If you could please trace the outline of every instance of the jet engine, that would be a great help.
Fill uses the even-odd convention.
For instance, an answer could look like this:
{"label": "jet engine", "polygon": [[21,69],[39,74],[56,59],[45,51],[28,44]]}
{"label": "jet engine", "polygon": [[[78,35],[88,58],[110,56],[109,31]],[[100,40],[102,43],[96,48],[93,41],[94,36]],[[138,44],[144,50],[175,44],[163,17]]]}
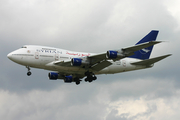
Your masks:
{"label": "jet engine", "polygon": [[124,56],[123,54],[116,51],[109,50],[108,52],[107,50],[107,55],[106,53],[107,58],[112,59],[118,59],[116,58],[120,59],[125,57]]}
{"label": "jet engine", "polygon": [[83,60],[79,58],[72,58],[71,63],[72,66],[79,66],[84,65],[88,65],[90,63],[86,60]]}
{"label": "jet engine", "polygon": [[48,75],[49,79],[52,80],[63,79],[64,77],[60,75],[59,74],[54,72],[50,72]]}
{"label": "jet engine", "polygon": [[71,76],[65,76],[64,82],[67,83],[71,83],[73,81],[73,77]]}

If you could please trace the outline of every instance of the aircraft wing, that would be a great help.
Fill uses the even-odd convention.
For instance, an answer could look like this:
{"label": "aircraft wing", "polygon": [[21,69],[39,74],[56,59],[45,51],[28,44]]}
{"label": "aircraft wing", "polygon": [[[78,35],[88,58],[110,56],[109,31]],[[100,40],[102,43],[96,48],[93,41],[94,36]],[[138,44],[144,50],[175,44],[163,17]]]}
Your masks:
{"label": "aircraft wing", "polygon": [[[125,48],[123,48],[119,50],[114,50],[117,51],[121,52],[122,49],[122,53],[123,51],[125,55],[126,53],[126,57],[130,56],[135,52],[144,48],[146,48],[152,46],[156,44],[161,43],[161,41],[152,41],[148,42],[140,44]],[[90,58],[101,59],[108,59],[106,57],[106,53],[101,53],[99,54],[87,56]],[[127,55],[127,53],[131,53],[131,55]]]}
{"label": "aircraft wing", "polygon": [[[129,47],[120,49],[121,50],[116,50],[114,51],[120,52],[124,55],[123,59],[124,58],[132,55],[135,54],[133,53],[144,48],[146,48],[159,43],[162,41],[152,41],[144,43]],[[108,60],[107,55],[107,53],[98,53],[100,54],[92,55],[88,56],[88,58],[92,59],[92,63],[95,64],[103,60]],[[114,59],[114,61],[119,60],[118,58],[116,59]]]}
{"label": "aircraft wing", "polygon": [[58,61],[54,61],[53,64],[56,65],[68,67],[69,67],[73,66],[71,64],[71,59],[66,59],[68,60]]}
{"label": "aircraft wing", "polygon": [[[94,70],[98,71],[104,69],[106,67],[107,67],[112,64],[112,63],[107,60],[112,60],[108,58],[107,57],[107,53],[106,52],[102,53],[97,54],[84,57],[79,57],[79,59],[85,59],[91,62],[90,63],[89,65],[82,65],[77,67],[85,67],[85,66],[92,69],[93,70]],[[113,59],[114,61],[130,56],[134,54],[134,52],[135,52],[144,48],[146,48],[153,45],[160,43],[160,41],[152,41],[144,43],[129,47],[120,49],[121,50],[116,50],[114,51],[121,52],[122,55],[123,53],[123,57],[115,59]],[[75,67],[71,65],[71,61],[69,58],[68,60],[62,61],[54,61],[53,64],[56,65],[70,67]]]}
{"label": "aircraft wing", "polygon": [[92,70],[99,71],[105,68],[106,67],[107,67],[112,64],[110,61],[105,61],[107,60],[101,62],[97,64],[95,64],[92,68]]}
{"label": "aircraft wing", "polygon": [[169,55],[166,55],[158,57],[145,60],[137,62],[131,63],[133,65],[139,65],[148,66],[153,64],[169,56],[171,56],[171,54],[167,54]]}

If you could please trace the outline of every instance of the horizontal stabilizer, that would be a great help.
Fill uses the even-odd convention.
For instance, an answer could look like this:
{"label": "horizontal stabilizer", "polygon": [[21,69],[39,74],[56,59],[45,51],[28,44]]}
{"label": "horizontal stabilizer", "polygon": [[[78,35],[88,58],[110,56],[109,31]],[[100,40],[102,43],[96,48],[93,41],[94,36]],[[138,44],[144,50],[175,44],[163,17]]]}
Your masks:
{"label": "horizontal stabilizer", "polygon": [[167,54],[169,55],[166,55],[158,57],[145,60],[137,62],[131,63],[133,65],[141,65],[146,66],[151,65],[169,56],[171,56],[171,54]]}

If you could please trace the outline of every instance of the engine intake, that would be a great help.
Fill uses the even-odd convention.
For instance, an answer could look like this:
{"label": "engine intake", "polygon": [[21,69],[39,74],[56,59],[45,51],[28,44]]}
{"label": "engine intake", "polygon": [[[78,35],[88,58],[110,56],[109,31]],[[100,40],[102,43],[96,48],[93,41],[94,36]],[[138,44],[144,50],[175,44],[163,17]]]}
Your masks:
{"label": "engine intake", "polygon": [[48,75],[49,79],[52,80],[57,80],[58,78],[58,73],[50,72]]}
{"label": "engine intake", "polygon": [[108,50],[106,56],[107,54],[107,58],[112,59],[113,59],[120,58],[118,59],[124,58],[124,55],[120,53],[119,53],[116,51],[109,50],[109,52]]}
{"label": "engine intake", "polygon": [[72,66],[80,66],[82,63],[82,59],[76,58],[72,58],[71,62],[72,64]]}

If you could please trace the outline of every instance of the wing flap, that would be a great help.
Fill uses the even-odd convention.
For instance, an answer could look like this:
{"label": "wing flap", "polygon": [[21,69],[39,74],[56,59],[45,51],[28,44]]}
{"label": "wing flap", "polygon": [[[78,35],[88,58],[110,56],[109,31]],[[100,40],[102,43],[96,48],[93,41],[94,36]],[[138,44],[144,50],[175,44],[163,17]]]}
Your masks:
{"label": "wing flap", "polygon": [[173,54],[169,54],[167,55],[166,55],[158,57],[145,60],[138,62],[130,63],[133,65],[141,65],[145,66],[146,65],[147,66],[155,63],[163,59],[172,55]]}
{"label": "wing flap", "polygon": [[99,71],[105,68],[106,67],[107,67],[112,64],[111,62],[107,61],[103,61],[99,63],[92,67],[92,70]]}

